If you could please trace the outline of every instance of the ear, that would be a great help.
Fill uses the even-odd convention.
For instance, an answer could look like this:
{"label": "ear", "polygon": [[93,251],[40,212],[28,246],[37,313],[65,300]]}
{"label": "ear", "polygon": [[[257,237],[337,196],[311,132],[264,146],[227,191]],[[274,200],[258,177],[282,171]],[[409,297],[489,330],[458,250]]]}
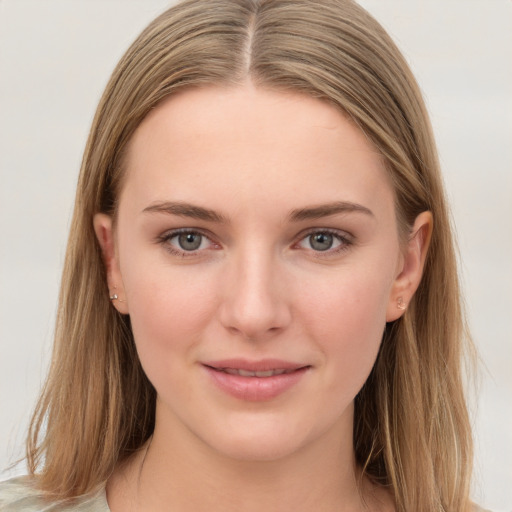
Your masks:
{"label": "ear", "polygon": [[419,214],[415,221],[401,260],[400,268],[393,284],[389,300],[386,317],[387,322],[393,321],[401,317],[404,313],[408,304],[416,291],[421,281],[426,257],[431,237],[433,226],[433,218],[430,211],[426,211]]}
{"label": "ear", "polygon": [[103,213],[99,213],[94,216],[93,222],[95,233],[101,248],[106,271],[108,288],[112,303],[117,310],[123,314],[128,314],[128,306],[118,260],[116,252],[116,248],[113,229],[112,217]]}

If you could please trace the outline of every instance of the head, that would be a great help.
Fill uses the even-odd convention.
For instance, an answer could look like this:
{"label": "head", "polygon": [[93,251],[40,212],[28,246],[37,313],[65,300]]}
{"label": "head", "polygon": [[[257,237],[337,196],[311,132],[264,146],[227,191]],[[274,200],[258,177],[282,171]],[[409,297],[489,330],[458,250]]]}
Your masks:
{"label": "head", "polygon": [[[377,153],[391,191],[399,246],[405,251],[425,211],[434,222],[419,234],[431,242],[421,259],[421,277],[406,297],[407,309],[386,318],[382,340],[372,371],[355,399],[353,441],[357,462],[372,480],[392,487],[399,510],[458,509],[467,501],[471,449],[460,377],[460,361],[463,327],[452,238],[432,132],[419,89],[403,57],[380,25],[355,3],[341,0],[304,1],[210,0],[207,10],[201,0],[188,0],[160,15],[136,40],[116,68],[98,107],[83,160],[63,279],[56,337],[54,364],[36,416],[28,455],[34,469],[39,457],[45,452],[47,488],[66,496],[82,493],[108,477],[114,464],[139,448],[154,430],[156,392],[143,371],[135,346],[129,317],[113,308],[109,296],[110,260],[105,258],[93,223],[98,214],[110,219],[115,234],[122,199],[129,176],[131,150],[140,127],[175,97],[194,91],[211,90],[238,91],[250,83],[255,90],[315,100],[339,112]],[[49,428],[42,444],[36,449],[37,435],[46,413]],[[75,439],[74,449],[64,454],[58,450],[63,438]],[[61,406],[74,402],[81,395],[80,407],[67,408],[64,422]],[[71,468],[63,479],[56,466]],[[104,447],[91,453],[90,445]]]}

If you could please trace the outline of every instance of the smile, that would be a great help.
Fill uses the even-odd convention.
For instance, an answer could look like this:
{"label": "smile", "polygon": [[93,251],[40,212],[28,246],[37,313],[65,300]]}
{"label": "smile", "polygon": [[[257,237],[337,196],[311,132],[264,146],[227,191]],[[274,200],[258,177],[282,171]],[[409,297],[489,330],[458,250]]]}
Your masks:
{"label": "smile", "polygon": [[230,368],[216,368],[216,370],[224,372],[231,375],[238,375],[244,377],[257,377],[261,378],[270,377],[276,375],[281,375],[287,373],[291,373],[297,370],[292,370],[278,369],[263,371],[250,371],[242,369]]}
{"label": "smile", "polygon": [[255,362],[250,362],[243,360],[229,360],[204,363],[202,364],[215,388],[239,400],[255,402],[272,400],[295,387],[309,371],[312,366],[276,360],[266,360]]}

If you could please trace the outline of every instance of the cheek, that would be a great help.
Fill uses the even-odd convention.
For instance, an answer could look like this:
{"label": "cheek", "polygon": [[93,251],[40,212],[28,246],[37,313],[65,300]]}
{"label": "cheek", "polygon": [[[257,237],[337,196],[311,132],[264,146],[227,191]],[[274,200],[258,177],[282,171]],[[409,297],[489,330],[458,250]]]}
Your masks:
{"label": "cheek", "polygon": [[141,362],[150,379],[154,378],[156,374],[169,371],[174,368],[179,356],[179,360],[193,361],[193,349],[200,342],[201,334],[211,319],[212,312],[215,308],[215,298],[212,293],[212,288],[205,279],[190,279],[188,271],[175,271],[171,267],[147,265],[132,265],[137,271],[132,273],[128,268],[124,278],[132,329]]}
{"label": "cheek", "polygon": [[309,337],[314,340],[328,370],[328,377],[333,387],[342,386],[348,394],[355,396],[364,383],[369,374],[377,356],[386,322],[385,320],[390,287],[388,283],[370,273],[366,274],[353,273],[340,278],[326,286],[316,286],[313,292],[304,295],[301,310],[304,328],[308,330]]}

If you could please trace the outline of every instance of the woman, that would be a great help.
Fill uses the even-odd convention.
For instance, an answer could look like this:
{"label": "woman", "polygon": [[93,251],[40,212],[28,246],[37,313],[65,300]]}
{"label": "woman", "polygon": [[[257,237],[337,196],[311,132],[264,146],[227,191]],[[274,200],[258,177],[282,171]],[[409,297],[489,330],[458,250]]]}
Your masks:
{"label": "woman", "polygon": [[191,0],[165,12],[143,32],[118,65],[99,105],[84,156],[63,279],[52,368],[32,422],[27,453],[33,479],[7,482],[0,493],[9,511],[70,499],[69,509],[116,510],[197,510],[210,509],[470,511],[471,438],[461,381],[461,355],[467,348],[451,235],[433,139],[419,90],[402,56],[382,28],[362,9],[350,1],[209,1]]}

